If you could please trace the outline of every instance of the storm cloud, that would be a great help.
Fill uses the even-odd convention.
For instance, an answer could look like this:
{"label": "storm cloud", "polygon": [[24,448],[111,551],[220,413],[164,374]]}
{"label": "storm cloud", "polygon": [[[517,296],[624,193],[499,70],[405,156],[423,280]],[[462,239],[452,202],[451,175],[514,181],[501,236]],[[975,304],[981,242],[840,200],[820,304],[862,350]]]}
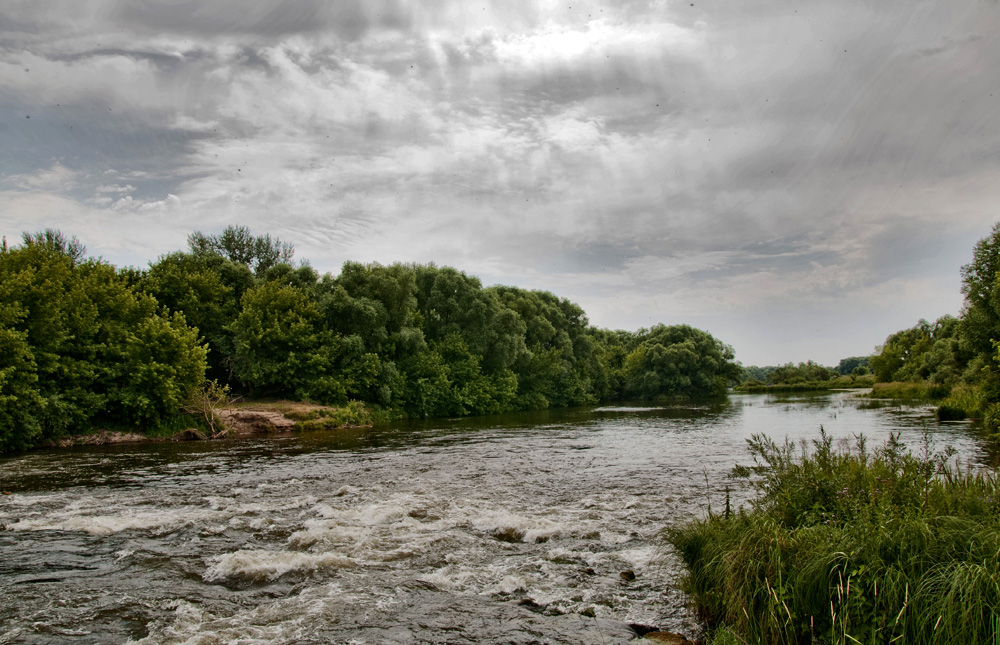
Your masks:
{"label": "storm cloud", "polygon": [[632,329],[661,322],[693,324],[734,345],[739,360],[752,365],[812,359],[827,363],[869,352],[891,332],[924,319],[960,311],[959,268],[995,220],[1000,179],[999,5],[985,0],[936,1],[688,2],[323,2],[316,0],[237,2],[13,2],[0,9],[0,232],[14,240],[25,230],[58,227],[112,263],[141,265],[183,245],[192,229],[215,232],[234,222],[286,239],[319,270],[337,272],[344,261],[437,262],[478,275],[485,281],[549,290],[580,303],[597,326]]}

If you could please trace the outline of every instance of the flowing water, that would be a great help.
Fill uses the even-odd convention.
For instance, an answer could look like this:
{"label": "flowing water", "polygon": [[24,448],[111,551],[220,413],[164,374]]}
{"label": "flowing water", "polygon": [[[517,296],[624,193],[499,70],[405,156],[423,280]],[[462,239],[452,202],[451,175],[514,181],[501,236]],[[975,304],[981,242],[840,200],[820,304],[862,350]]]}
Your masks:
{"label": "flowing water", "polygon": [[820,425],[837,438],[864,432],[875,445],[897,429],[914,449],[926,432],[939,448],[950,443],[969,464],[986,459],[972,427],[963,423],[938,424],[927,407],[871,408],[845,393],[800,396],[734,395],[721,404],[639,408],[610,407],[407,424],[371,429],[230,441],[97,447],[37,452],[0,460],[0,515],[0,643],[622,643],[636,636],[629,622],[693,635],[699,629],[676,588],[678,565],[657,537],[662,528],[722,506],[726,475],[736,462],[747,463],[745,439],[758,432],[795,440],[817,438]]}

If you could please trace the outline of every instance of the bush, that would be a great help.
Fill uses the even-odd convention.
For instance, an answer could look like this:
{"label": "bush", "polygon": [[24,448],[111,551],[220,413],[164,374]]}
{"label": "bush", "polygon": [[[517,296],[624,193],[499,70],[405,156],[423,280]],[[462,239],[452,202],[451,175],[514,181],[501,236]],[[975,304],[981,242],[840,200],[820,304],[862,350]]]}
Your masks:
{"label": "bush", "polygon": [[784,643],[994,643],[1000,634],[1000,492],[995,474],[964,472],[948,464],[952,451],[933,453],[926,441],[921,456],[908,453],[896,434],[870,455],[862,437],[852,450],[833,450],[831,438],[823,432],[809,452],[756,435],[749,443],[755,465],[736,469],[734,474],[747,479],[759,490],[750,510],[698,520],[668,531],[667,537],[689,570],[683,587],[711,628],[722,625],[745,642]]}

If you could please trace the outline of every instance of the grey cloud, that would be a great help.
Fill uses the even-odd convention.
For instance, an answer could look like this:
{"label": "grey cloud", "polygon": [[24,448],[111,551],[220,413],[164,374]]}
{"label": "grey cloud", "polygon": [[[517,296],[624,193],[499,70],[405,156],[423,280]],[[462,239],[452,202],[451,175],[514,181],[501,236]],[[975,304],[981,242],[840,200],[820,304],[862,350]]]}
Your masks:
{"label": "grey cloud", "polygon": [[146,61],[151,63],[162,72],[166,73],[175,72],[182,68],[198,61],[213,58],[211,54],[203,49],[186,50],[183,54],[149,50],[118,48],[98,48],[81,51],[49,54],[46,58],[53,61],[76,62],[107,57],[122,57],[140,61]]}
{"label": "grey cloud", "polygon": [[137,29],[148,30],[164,30],[179,34],[217,36],[221,34],[251,34],[272,37],[301,33],[333,32],[348,40],[355,40],[374,27],[390,29],[407,29],[412,23],[412,14],[401,2],[389,2],[340,1],[333,3],[320,0],[271,0],[252,3],[237,1],[205,3],[192,0],[171,2],[121,3],[114,12],[114,19]]}
{"label": "grey cloud", "polygon": [[0,158],[0,176],[30,173],[56,163],[93,179],[80,188],[80,198],[92,198],[94,186],[107,182],[106,171],[137,174],[141,177],[130,181],[142,192],[162,196],[191,176],[176,171],[188,152],[191,142],[206,135],[179,131],[169,127],[150,125],[156,119],[147,113],[140,118],[115,113],[99,100],[82,100],[74,104],[41,106],[21,103],[0,104],[0,136],[5,152]]}

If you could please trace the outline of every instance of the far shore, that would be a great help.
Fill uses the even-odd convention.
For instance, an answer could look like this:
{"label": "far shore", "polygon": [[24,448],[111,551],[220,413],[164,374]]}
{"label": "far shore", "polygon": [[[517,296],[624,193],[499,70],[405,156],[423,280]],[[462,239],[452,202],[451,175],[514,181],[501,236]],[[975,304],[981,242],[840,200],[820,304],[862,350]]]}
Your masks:
{"label": "far shore", "polygon": [[150,435],[132,431],[98,429],[91,432],[71,435],[52,440],[38,447],[44,448],[173,442],[230,439],[238,437],[291,434],[302,430],[371,427],[371,421],[359,418],[357,414],[349,415],[340,414],[345,409],[308,403],[285,401],[255,401],[235,404],[215,410],[226,430],[213,436],[194,427],[169,435]]}

